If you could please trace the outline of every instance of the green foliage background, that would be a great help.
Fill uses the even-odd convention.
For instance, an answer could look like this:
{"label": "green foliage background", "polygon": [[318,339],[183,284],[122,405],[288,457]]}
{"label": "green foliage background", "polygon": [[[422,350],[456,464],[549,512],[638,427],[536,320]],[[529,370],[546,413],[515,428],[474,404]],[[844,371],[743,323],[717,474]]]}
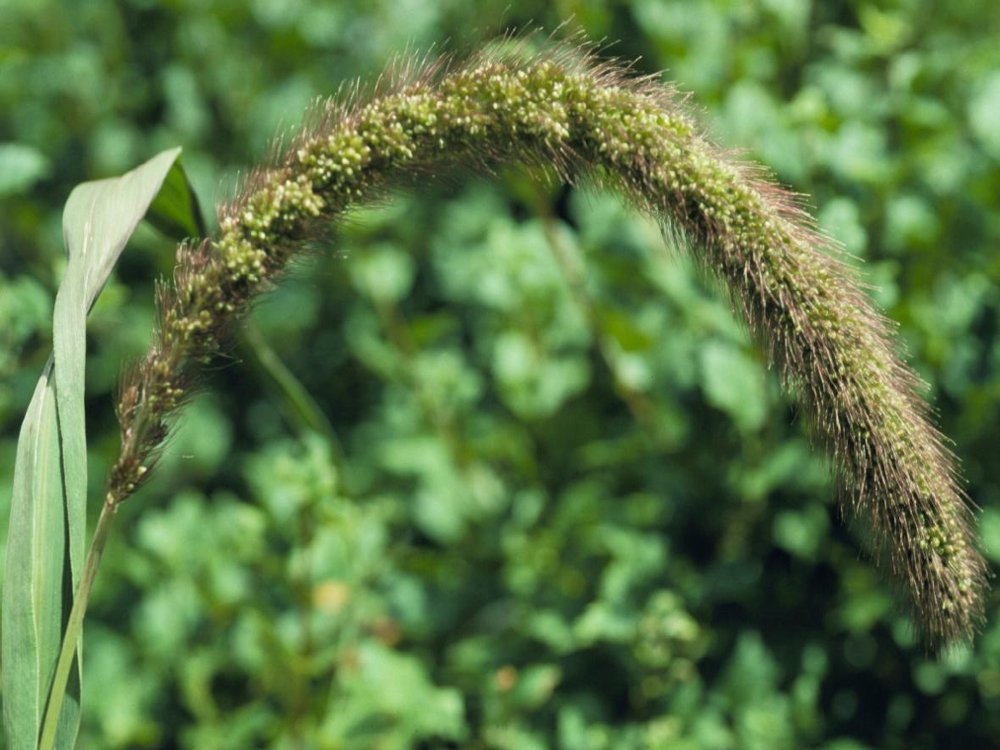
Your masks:
{"label": "green foliage background", "polygon": [[[596,748],[882,748],[985,747],[1000,741],[1000,624],[995,596],[980,640],[937,659],[921,650],[877,573],[859,554],[865,534],[838,519],[826,460],[811,451],[802,423],[719,294],[653,226],[605,194],[556,186],[512,166],[493,177],[447,174],[355,214],[330,245],[300,263],[254,313],[250,329],[206,377],[206,390],[188,410],[153,482],[124,506],[96,588],[85,634],[85,720],[80,747]],[[175,144],[205,203],[228,192],[239,169],[265,153],[274,130],[291,133],[309,101],[359,76],[371,81],[401,49],[470,49],[497,30],[534,24],[614,41],[608,52],[692,90],[712,134],[773,168],[781,181],[811,195],[822,225],[846,246],[899,329],[964,467],[990,561],[999,563],[1000,271],[1000,7],[990,0],[854,2],[675,0],[305,2],[301,0],[0,1],[0,486],[10,488],[17,427],[50,347],[51,305],[62,268],[60,208],[75,183],[124,171]],[[144,350],[152,318],[153,278],[171,273],[173,246],[149,229],[140,232],[91,317],[88,413],[94,503],[118,442],[112,399],[119,365]],[[9,490],[0,493],[0,531],[5,529]]]}

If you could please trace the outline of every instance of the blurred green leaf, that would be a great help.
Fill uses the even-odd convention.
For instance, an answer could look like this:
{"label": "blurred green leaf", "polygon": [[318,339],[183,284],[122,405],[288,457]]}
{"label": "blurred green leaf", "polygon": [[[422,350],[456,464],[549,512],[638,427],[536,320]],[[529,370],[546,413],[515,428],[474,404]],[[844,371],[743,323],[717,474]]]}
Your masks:
{"label": "blurred green leaf", "polygon": [[562,353],[550,352],[520,332],[509,332],[498,336],[495,343],[493,368],[501,395],[513,411],[523,418],[542,417],[551,415],[569,399],[585,388],[590,376],[588,363],[581,350]]}
{"label": "blurred green leaf", "polygon": [[359,749],[371,747],[374,740],[381,737],[380,743],[393,747],[402,747],[421,739],[436,738],[441,741],[461,742],[466,736],[461,695],[457,691],[438,687],[429,681],[423,667],[415,657],[398,654],[375,642],[359,646],[353,664],[348,665],[339,678],[345,690],[337,710],[330,713],[321,733],[324,743]]}
{"label": "blurred green leaf", "polygon": [[990,155],[995,159],[1000,160],[1000,128],[998,124],[1000,120],[1000,72],[993,72],[990,76],[982,80],[968,106],[968,115],[972,129]]}
{"label": "blurred green leaf", "polygon": [[713,340],[706,343],[701,350],[701,362],[704,392],[708,402],[728,414],[741,429],[752,431],[760,428],[768,414],[768,401],[762,369],[747,353],[734,345]]}
{"label": "blurred green leaf", "polygon": [[996,562],[1000,562],[1000,509],[991,507],[983,510],[980,519],[980,531],[984,552]]}
{"label": "blurred green leaf", "polygon": [[390,247],[377,247],[368,249],[364,256],[356,260],[352,265],[356,286],[378,303],[396,303],[406,295],[412,285],[415,272],[413,260],[410,256]]}
{"label": "blurred green leaf", "polygon": [[10,195],[27,191],[38,181],[48,175],[51,170],[51,166],[46,156],[34,147],[19,143],[0,143],[0,198]]}
{"label": "blurred green leaf", "polygon": [[774,522],[774,537],[777,544],[795,556],[811,561],[817,559],[820,546],[826,536],[829,523],[827,514],[824,508],[818,505],[812,505],[800,511],[784,511],[776,515]]}
{"label": "blurred green leaf", "polygon": [[511,693],[511,700],[518,706],[528,710],[536,710],[548,701],[552,696],[562,677],[561,670],[558,666],[550,664],[539,664],[530,666],[518,672]]}

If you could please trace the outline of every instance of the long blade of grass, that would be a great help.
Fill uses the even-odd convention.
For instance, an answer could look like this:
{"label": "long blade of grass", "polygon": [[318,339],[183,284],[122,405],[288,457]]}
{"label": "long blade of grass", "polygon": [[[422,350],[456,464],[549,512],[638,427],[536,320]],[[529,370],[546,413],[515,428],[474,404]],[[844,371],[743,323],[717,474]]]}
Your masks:
{"label": "long blade of grass", "polygon": [[52,356],[36,386],[22,426],[17,447],[2,604],[2,683],[5,736],[10,749],[35,748],[51,674],[44,657],[58,652],[61,640],[64,605],[66,540],[61,462]]}
{"label": "long blade of grass", "polygon": [[[44,721],[54,747],[72,748],[78,730],[81,683],[79,668],[79,629],[64,633],[83,564],[86,523],[87,467],[84,394],[86,342],[85,320],[131,235],[172,173],[175,193],[179,185],[189,187],[178,162],[180,148],[164,152],[124,176],[82,184],[71,193],[64,210],[63,227],[69,262],[56,298],[53,328],[54,353],[39,383],[23,425],[18,449],[3,596],[2,631],[4,724],[10,749],[35,748]],[[183,201],[168,201],[157,212],[178,227],[200,227],[197,205],[188,189]],[[71,657],[58,680],[53,680],[62,642]]]}

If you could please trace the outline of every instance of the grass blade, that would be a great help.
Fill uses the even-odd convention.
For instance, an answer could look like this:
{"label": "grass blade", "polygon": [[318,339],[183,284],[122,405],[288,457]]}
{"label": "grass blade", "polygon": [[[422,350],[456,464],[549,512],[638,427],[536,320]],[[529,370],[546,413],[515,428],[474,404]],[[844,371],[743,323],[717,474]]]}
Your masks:
{"label": "grass blade", "polygon": [[52,357],[38,383],[21,428],[17,449],[2,602],[2,683],[5,733],[9,749],[35,748],[51,677],[44,655],[57,653],[61,643],[63,622],[68,615],[66,568],[66,542],[61,463]]}
{"label": "grass blade", "polygon": [[[83,312],[88,312],[104,285],[127,242],[151,206],[178,160],[181,149],[175,148],[161,153],[133,170],[119,177],[84,183],[75,188],[67,201],[63,216],[64,241],[69,255],[69,267],[60,292],[69,284],[68,294],[79,304],[86,303]],[[167,201],[172,206],[166,216],[174,218],[175,224],[197,226],[193,213],[185,217],[178,204]],[[181,172],[181,181],[187,183]]]}
{"label": "grass blade", "polygon": [[180,148],[162,153],[122,177],[81,184],[70,194],[63,215],[64,240],[69,258],[66,274],[57,293],[53,325],[54,353],[40,380],[24,422],[18,448],[3,596],[2,631],[4,723],[10,750],[35,748],[43,722],[55,747],[72,747],[78,730],[81,681],[75,661],[57,683],[53,681],[62,641],[79,656],[79,630],[64,633],[82,569],[86,527],[87,458],[84,397],[86,343],[85,320],[131,235],[156,198],[169,174],[174,174],[172,193],[184,200],[168,199],[158,211],[176,226],[199,227],[198,207],[178,162]]}

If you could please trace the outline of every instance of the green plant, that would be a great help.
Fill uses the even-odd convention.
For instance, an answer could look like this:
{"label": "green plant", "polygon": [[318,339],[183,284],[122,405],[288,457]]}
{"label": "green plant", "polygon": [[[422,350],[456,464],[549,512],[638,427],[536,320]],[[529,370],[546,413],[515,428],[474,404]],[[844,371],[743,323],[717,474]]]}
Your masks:
{"label": "green plant", "polygon": [[[25,425],[41,424],[35,457],[51,450],[62,482],[53,488],[37,460],[20,456],[11,534],[25,530],[24,540],[67,538],[67,549],[52,544],[38,569],[34,550],[10,545],[4,594],[5,718],[12,745],[33,747],[40,726],[42,747],[73,743],[79,686],[64,711],[64,689],[74,672],[79,630],[114,511],[147,480],[168,432],[168,421],[193,393],[199,367],[212,360],[240,317],[297,254],[356,203],[369,200],[442,163],[488,167],[504,160],[523,161],[566,180],[592,180],[610,185],[661,222],[670,237],[689,243],[703,267],[720,278],[754,334],[811,415],[815,435],[833,452],[844,489],[844,507],[871,531],[876,554],[905,589],[927,641],[937,644],[969,636],[981,617],[985,571],[949,455],[925,415],[912,376],[895,355],[885,325],[830,246],[791,198],[753,167],[734,162],[702,136],[673,91],[566,45],[529,53],[530,42],[506,42],[461,64],[445,61],[401,66],[370,98],[324,104],[274,163],[254,170],[232,202],[222,208],[215,238],[181,243],[174,280],[158,296],[159,321],[148,354],[123,380],[118,409],[123,435],[90,551],[81,571],[85,445],[81,419],[83,319],[129,234],[165,178],[181,198],[163,213],[191,229],[196,226],[184,181],[170,170],[178,154],[160,156],[140,198],[124,192],[141,210],[124,211],[134,220],[112,239],[93,239],[94,223],[76,222],[84,240],[77,248],[68,234],[71,264],[57,303],[55,361],[41,382],[40,417],[30,413]],[[36,614],[44,614],[46,632],[28,658],[36,664],[30,675],[10,659],[26,659],[22,643],[14,640]],[[33,711],[19,712],[13,699],[29,681]],[[19,606],[19,589],[31,591],[35,612]],[[83,250],[91,242],[106,249],[99,261]],[[63,644],[56,666],[53,645],[61,633]],[[50,661],[56,673],[49,696]]]}

